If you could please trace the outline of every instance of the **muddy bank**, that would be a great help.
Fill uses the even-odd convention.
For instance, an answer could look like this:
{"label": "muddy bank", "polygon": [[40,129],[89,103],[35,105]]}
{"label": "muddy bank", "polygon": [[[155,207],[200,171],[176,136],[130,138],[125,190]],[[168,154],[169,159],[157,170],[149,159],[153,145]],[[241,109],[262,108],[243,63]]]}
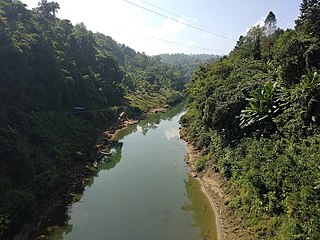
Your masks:
{"label": "muddy bank", "polygon": [[[244,229],[243,225],[243,220],[236,217],[234,211],[228,207],[226,203],[232,199],[233,195],[226,192],[226,183],[223,178],[218,172],[214,172],[211,168],[205,169],[204,171],[198,172],[195,169],[195,164],[200,156],[200,152],[196,150],[192,143],[187,142],[187,149],[188,155],[187,164],[191,169],[190,174],[195,178],[201,183],[203,192],[208,198],[215,213],[218,238],[220,240],[231,240],[252,239],[248,231]],[[184,141],[186,138],[186,133],[184,129],[180,129],[180,136]]]}

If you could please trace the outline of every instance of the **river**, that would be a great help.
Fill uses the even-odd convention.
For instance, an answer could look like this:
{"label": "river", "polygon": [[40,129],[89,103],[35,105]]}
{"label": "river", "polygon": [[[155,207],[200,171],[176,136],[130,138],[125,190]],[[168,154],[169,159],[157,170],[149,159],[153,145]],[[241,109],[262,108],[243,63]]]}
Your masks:
{"label": "river", "polygon": [[112,149],[112,155],[106,158],[104,163],[99,166],[100,170],[97,174],[89,180],[83,192],[78,197],[78,201],[72,204],[67,210],[63,224],[56,224],[47,228],[49,234],[42,235],[41,239],[56,240],[138,240],[201,240],[205,239],[216,240],[215,217],[209,202],[201,190],[198,181],[190,177],[184,160],[186,156],[186,143],[179,138],[179,119],[183,113],[183,105],[179,105],[165,113],[156,114],[120,132],[117,136],[117,141],[124,143]]}

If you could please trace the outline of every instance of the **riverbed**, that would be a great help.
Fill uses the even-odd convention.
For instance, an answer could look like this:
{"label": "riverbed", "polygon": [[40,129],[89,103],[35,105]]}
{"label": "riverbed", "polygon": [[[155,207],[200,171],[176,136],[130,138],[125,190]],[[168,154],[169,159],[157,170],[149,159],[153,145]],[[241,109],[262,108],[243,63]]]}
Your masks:
{"label": "riverbed", "polygon": [[56,223],[47,227],[48,232],[42,235],[41,239],[58,240],[97,240],[101,239],[120,240],[139,240],[144,239],[149,240],[201,240],[205,239],[216,240],[215,216],[209,201],[201,190],[201,186],[197,180],[189,176],[185,160],[187,154],[185,142],[179,138],[179,120],[183,113],[183,105],[179,105],[165,113],[160,113],[141,121],[137,124],[119,132],[115,138],[119,143],[111,151],[111,156],[106,157],[99,166],[99,172],[88,181],[84,191],[77,196],[78,200],[67,209],[63,223]]}

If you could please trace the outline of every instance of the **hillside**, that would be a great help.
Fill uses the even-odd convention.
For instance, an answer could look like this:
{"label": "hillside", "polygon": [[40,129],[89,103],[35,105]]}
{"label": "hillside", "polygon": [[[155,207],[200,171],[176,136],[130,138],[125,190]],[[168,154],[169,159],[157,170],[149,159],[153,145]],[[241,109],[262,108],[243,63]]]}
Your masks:
{"label": "hillside", "polygon": [[187,141],[192,142],[201,155],[195,166],[199,172],[209,169],[220,173],[226,183],[225,191],[233,198],[225,203],[242,225],[237,227],[245,234],[243,239],[280,239],[319,239],[320,233],[320,191],[320,151],[319,147],[320,135],[320,61],[320,0],[303,0],[301,6],[301,12],[294,29],[283,30],[276,27],[276,16],[271,11],[262,26],[253,26],[245,36],[241,36],[232,52],[226,57],[215,63],[199,66],[191,82],[186,86],[187,100],[187,113],[180,121],[187,131]]}
{"label": "hillside", "polygon": [[[128,118],[140,118],[151,109],[175,104],[181,100],[184,78],[180,70],[175,67],[161,62],[159,58],[147,56],[128,47],[117,43],[110,37],[87,30],[84,24],[72,25],[70,21],[58,19],[56,15],[60,5],[53,2],[42,1],[36,9],[28,10],[19,0],[0,0],[0,9],[0,149],[0,239],[11,239],[22,227],[29,228],[36,226],[40,216],[55,204],[62,204],[70,189],[81,183],[83,178],[91,172],[87,167],[99,157],[94,147],[103,131],[113,126],[117,121],[119,115],[123,110]],[[24,225],[25,221],[35,225]]]}
{"label": "hillside", "polygon": [[157,55],[160,57],[162,62],[165,63],[175,66],[180,70],[182,71],[182,73],[185,77],[187,82],[191,80],[194,73],[197,67],[202,64],[215,61],[222,57],[222,56],[211,54],[189,54],[191,55],[181,53],[179,54],[163,54]]}

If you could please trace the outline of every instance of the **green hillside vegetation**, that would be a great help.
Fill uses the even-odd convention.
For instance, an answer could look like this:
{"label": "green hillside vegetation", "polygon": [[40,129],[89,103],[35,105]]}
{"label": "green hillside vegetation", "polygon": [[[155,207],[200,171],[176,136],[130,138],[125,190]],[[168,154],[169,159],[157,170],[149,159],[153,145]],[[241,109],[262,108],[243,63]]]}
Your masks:
{"label": "green hillside vegetation", "polygon": [[175,66],[182,71],[183,75],[184,75],[187,82],[191,80],[197,67],[202,64],[210,62],[213,62],[221,58],[221,56],[213,54],[189,54],[191,55],[181,53],[177,53],[175,54],[162,54],[158,55],[161,59],[162,62]]}
{"label": "green hillside vegetation", "polygon": [[[38,217],[54,203],[59,203],[64,195],[88,173],[86,166],[94,161],[97,157],[94,149],[99,133],[115,124],[121,111],[127,111],[127,117],[138,118],[151,109],[171,105],[181,100],[182,94],[178,90],[183,89],[184,78],[182,72],[175,67],[161,62],[158,57],[149,57],[117,42],[105,35],[87,30],[84,24],[72,25],[69,20],[62,20],[55,17],[59,7],[57,3],[44,0],[34,10],[27,10],[25,5],[17,0],[0,0],[0,144],[0,239],[12,239],[25,222],[37,223]],[[81,108],[82,112],[75,111],[74,107]]]}
{"label": "green hillside vegetation", "polygon": [[197,164],[197,169],[211,168],[221,173],[227,182],[229,192],[234,196],[232,200],[226,203],[243,222],[252,239],[319,239],[320,233],[320,89],[320,0],[302,0],[301,11],[294,30],[284,30],[277,28],[275,15],[270,12],[263,26],[253,26],[244,37],[242,35],[230,55],[215,63],[205,65],[198,68],[192,80],[186,87],[188,111],[181,120],[182,125],[187,128],[187,137],[201,152],[202,156]]}

